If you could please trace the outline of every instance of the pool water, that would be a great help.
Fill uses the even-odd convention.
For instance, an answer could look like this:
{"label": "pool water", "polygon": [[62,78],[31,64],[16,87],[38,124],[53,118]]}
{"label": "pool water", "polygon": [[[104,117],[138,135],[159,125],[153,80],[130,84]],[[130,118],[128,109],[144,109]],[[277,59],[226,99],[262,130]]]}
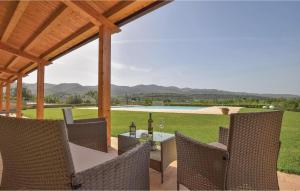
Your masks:
{"label": "pool water", "polygon": [[146,109],[151,110],[197,110],[206,108],[208,107],[202,106],[112,106],[112,108],[125,109],[135,109],[148,110]]}

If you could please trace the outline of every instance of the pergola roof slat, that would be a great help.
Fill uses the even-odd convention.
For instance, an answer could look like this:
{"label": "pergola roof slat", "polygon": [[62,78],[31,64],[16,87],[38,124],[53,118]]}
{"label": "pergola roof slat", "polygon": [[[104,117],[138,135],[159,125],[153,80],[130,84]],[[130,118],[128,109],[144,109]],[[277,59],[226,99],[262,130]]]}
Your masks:
{"label": "pergola roof slat", "polygon": [[99,27],[104,26],[108,28],[111,33],[120,32],[119,27],[132,20],[152,10],[160,4],[163,5],[169,0],[164,1],[150,0],[145,1],[131,0],[116,0],[109,2],[97,2],[75,1],[71,0],[51,2],[47,1],[8,1],[0,6],[0,11],[7,14],[0,14],[0,27],[1,25],[0,48],[1,52],[0,62],[2,66],[0,69],[0,81],[9,83],[17,79],[17,75],[25,75],[37,69],[40,64],[47,65],[59,57],[73,50],[98,37]]}
{"label": "pergola roof slat", "polygon": [[[53,47],[47,51],[48,52],[43,53],[41,57],[48,60],[58,53],[58,54],[66,48],[69,48],[85,39],[89,36],[96,33],[98,29],[98,28],[92,25],[92,24],[88,24],[83,27]],[[117,12],[123,9],[135,1],[131,0],[129,1],[122,1],[117,4],[104,13],[105,16],[109,17],[116,13]],[[21,73],[24,73],[28,68],[32,67],[32,63],[27,66],[23,68],[22,67]]]}
{"label": "pergola roof slat", "polygon": [[18,73],[8,69],[4,68],[0,68],[0,72],[9,73],[7,74],[17,75]]}
{"label": "pergola roof slat", "polygon": [[8,83],[10,81],[8,79],[0,78],[1,83],[2,82],[4,82]]}
{"label": "pergola roof slat", "polygon": [[103,24],[108,26],[114,32],[119,32],[121,31],[117,25],[116,27],[116,25],[101,14],[99,14],[92,8],[88,5],[79,5],[78,2],[72,1],[63,1],[63,3],[64,3],[75,11],[76,11],[90,19],[91,22],[98,26],[99,26]]}
{"label": "pergola roof slat", "polygon": [[19,50],[12,47],[8,45],[1,42],[0,43],[0,49],[5,51],[11,54],[22,57],[35,62],[38,63],[48,63],[48,61],[34,56],[24,51]]}
{"label": "pergola roof slat", "polygon": [[29,1],[20,1],[17,6],[6,28],[4,33],[1,38],[1,40],[2,42],[6,42],[15,28],[24,12],[29,3]]}
{"label": "pergola roof slat", "polygon": [[74,33],[66,38],[43,54],[42,55],[43,58],[48,59],[52,58],[52,57],[58,53],[62,52],[65,48],[69,48],[73,45],[77,43],[82,41],[82,40],[87,38],[92,33],[93,33],[97,32],[98,28],[93,25],[94,24],[89,23],[88,24],[84,26]]}
{"label": "pergola roof slat", "polygon": [[30,49],[38,43],[42,36],[46,34],[50,31],[52,30],[52,28],[56,26],[60,19],[60,18],[64,18],[67,14],[67,7],[65,6],[63,6],[53,14],[43,25],[33,34],[31,38],[27,40],[27,41],[23,46],[25,51],[26,50]]}
{"label": "pergola roof slat", "polygon": [[106,16],[104,17],[109,17],[115,13],[121,10],[129,5],[135,1],[132,0],[128,0],[130,1],[122,1],[117,4],[116,5],[112,7],[102,15]]}

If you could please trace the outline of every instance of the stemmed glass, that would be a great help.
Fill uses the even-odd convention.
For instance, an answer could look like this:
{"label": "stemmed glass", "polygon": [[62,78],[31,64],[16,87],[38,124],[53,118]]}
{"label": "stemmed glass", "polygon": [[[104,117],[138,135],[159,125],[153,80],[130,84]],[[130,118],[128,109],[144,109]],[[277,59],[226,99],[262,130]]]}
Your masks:
{"label": "stemmed glass", "polygon": [[159,127],[161,130],[160,129],[161,134],[161,138],[162,140],[162,135],[163,137],[162,132],[162,131],[165,125],[165,121],[162,119],[160,119],[159,123]]}

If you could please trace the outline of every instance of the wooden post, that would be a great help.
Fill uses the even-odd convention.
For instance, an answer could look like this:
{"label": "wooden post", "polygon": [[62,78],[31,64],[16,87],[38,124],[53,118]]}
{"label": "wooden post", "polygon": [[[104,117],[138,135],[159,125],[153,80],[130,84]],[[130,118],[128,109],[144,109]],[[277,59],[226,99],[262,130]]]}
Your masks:
{"label": "wooden post", "polygon": [[98,68],[98,117],[103,117],[106,119],[107,127],[107,141],[109,146],[110,144],[111,120],[110,106],[111,92],[111,32],[109,28],[107,26],[101,25],[99,29],[99,56],[98,54],[99,59]]}
{"label": "wooden post", "polygon": [[9,116],[10,110],[10,84],[11,83],[7,82],[6,87],[6,116]]}
{"label": "wooden post", "polygon": [[0,87],[0,113],[3,109],[3,85],[1,82]]}
{"label": "wooden post", "polygon": [[44,117],[44,77],[45,67],[44,63],[39,63],[37,73],[37,88],[36,105],[36,118],[39,119],[43,119]]}
{"label": "wooden post", "polygon": [[21,117],[22,105],[22,75],[18,75],[17,82],[17,91],[16,106],[16,117],[19,118]]}

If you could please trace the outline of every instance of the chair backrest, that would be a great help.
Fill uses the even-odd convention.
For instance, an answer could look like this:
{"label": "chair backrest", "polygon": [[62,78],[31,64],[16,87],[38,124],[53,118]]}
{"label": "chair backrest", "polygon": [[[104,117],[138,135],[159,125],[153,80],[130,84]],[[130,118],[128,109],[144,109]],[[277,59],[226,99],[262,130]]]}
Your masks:
{"label": "chair backrest", "polygon": [[50,189],[71,189],[71,177],[74,172],[74,168],[67,139],[67,135],[65,125],[62,120],[40,120],[4,117],[0,117],[0,150],[3,162],[3,172],[1,184],[1,189],[13,190],[18,189],[39,189],[43,190]]}
{"label": "chair backrest", "polygon": [[274,190],[279,189],[277,177],[277,162],[280,145],[280,134],[283,112],[279,111],[275,111],[273,112],[243,113],[231,114],[230,119],[229,137],[228,146],[228,151],[230,154],[229,164],[227,172],[226,189],[240,189],[263,190]]}
{"label": "chair backrest", "polygon": [[64,118],[66,124],[73,124],[74,123],[72,111],[72,108],[64,108],[62,109]]}

